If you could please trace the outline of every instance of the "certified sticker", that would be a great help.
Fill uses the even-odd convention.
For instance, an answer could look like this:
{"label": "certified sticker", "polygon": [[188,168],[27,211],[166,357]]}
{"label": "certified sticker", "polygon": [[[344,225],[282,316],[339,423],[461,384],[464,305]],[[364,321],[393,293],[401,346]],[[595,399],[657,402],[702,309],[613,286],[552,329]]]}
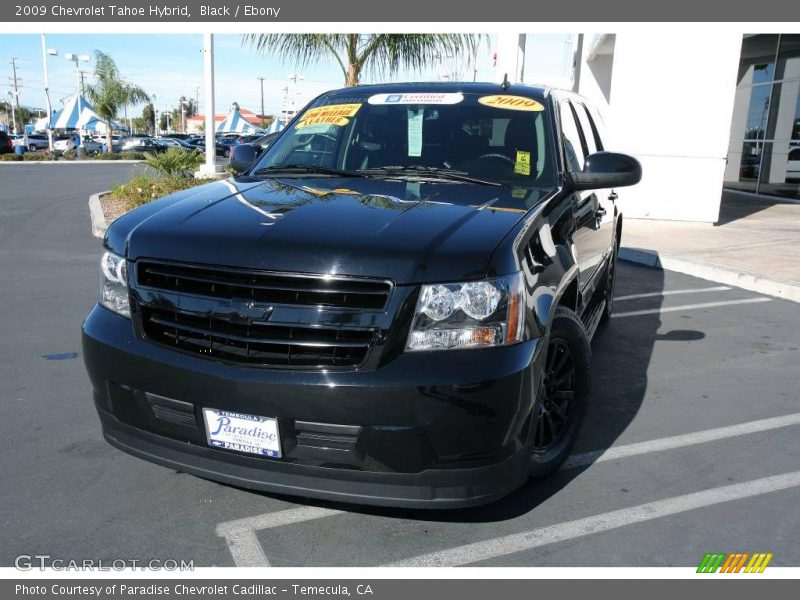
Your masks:
{"label": "certified sticker", "polygon": [[539,112],[544,110],[544,106],[536,100],[526,97],[511,95],[491,95],[481,97],[477,100],[482,104],[493,107],[510,110]]}
{"label": "certified sticker", "polygon": [[407,104],[451,105],[459,103],[463,101],[463,95],[460,93],[385,93],[373,95],[368,99],[368,103],[374,105]]}

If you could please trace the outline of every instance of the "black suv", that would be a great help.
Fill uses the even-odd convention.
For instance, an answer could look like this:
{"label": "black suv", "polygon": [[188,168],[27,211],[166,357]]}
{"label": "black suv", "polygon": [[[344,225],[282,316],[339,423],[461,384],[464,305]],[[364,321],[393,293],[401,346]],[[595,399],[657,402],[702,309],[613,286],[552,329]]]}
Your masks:
{"label": "black suv", "polygon": [[611,311],[622,222],[613,189],[638,183],[642,171],[635,158],[605,151],[599,117],[583,98],[567,92],[525,85],[453,84],[364,85],[318,96],[267,148],[243,144],[233,150],[234,177],[165,197],[127,213],[110,225],[103,244],[101,297],[82,327],[84,354],[106,440],[121,450],[171,468],[238,486],[310,497],[409,507],[457,507],[486,503],[508,494],[529,478],[554,471],[568,455],[586,409],[591,379],[590,337]]}
{"label": "black suv", "polygon": [[13,147],[13,143],[11,137],[4,131],[0,130],[0,154],[10,153],[14,151]]}

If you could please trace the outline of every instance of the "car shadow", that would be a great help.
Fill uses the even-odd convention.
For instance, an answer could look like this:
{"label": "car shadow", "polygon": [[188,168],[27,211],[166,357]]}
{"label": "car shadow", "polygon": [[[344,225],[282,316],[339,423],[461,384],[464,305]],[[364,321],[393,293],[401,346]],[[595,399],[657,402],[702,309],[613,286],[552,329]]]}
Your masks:
{"label": "car shadow", "polygon": [[[655,345],[661,343],[690,342],[704,339],[704,333],[692,330],[676,330],[660,333],[661,319],[658,311],[625,318],[612,318],[608,324],[600,326],[592,341],[593,367],[592,394],[588,410],[571,457],[581,456],[574,466],[561,469],[548,477],[533,479],[510,495],[491,504],[474,508],[435,510],[373,507],[344,503],[304,499],[303,504],[331,508],[357,514],[372,515],[395,519],[459,523],[504,521],[529,513],[568,485],[585,470],[591,468],[597,456],[612,446],[631,423],[641,408],[648,387],[648,371]],[[626,267],[617,284],[617,296],[642,293],[655,294],[646,300],[646,310],[660,309],[663,298],[659,294],[664,290],[664,272],[659,269],[623,263]],[[629,308],[618,302],[614,309],[618,313]],[[298,503],[297,497],[283,497],[288,501]]]}

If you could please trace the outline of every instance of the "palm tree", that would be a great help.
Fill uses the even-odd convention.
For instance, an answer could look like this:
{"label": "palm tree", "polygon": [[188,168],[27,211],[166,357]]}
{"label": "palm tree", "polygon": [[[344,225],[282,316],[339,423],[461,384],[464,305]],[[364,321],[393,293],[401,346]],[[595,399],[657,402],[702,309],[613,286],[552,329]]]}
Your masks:
{"label": "palm tree", "polygon": [[112,151],[112,122],[121,108],[129,104],[135,104],[149,100],[147,93],[139,86],[126,82],[122,77],[118,68],[112,57],[98,50],[95,53],[96,58],[93,84],[86,87],[86,94],[94,105],[97,113],[103,119],[106,126],[106,144],[108,153]]}
{"label": "palm tree", "polygon": [[397,73],[401,67],[416,71],[440,62],[443,56],[453,60],[474,56],[481,35],[470,34],[251,34],[243,36],[243,43],[248,44],[262,54],[274,54],[303,66],[331,56],[341,68],[346,86],[354,86],[359,84],[361,74],[367,67],[380,75]]}

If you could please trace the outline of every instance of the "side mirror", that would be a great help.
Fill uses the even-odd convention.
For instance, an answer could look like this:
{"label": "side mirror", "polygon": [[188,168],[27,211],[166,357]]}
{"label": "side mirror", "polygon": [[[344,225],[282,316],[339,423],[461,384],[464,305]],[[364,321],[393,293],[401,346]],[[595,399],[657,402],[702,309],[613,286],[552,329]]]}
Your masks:
{"label": "side mirror", "polygon": [[641,180],[642,172],[640,163],[634,158],[625,154],[603,151],[589,155],[586,159],[583,171],[579,173],[570,173],[574,191],[630,186],[636,184]]}
{"label": "side mirror", "polygon": [[256,160],[262,149],[260,146],[252,144],[241,144],[232,147],[229,165],[236,174],[242,173],[248,170]]}

